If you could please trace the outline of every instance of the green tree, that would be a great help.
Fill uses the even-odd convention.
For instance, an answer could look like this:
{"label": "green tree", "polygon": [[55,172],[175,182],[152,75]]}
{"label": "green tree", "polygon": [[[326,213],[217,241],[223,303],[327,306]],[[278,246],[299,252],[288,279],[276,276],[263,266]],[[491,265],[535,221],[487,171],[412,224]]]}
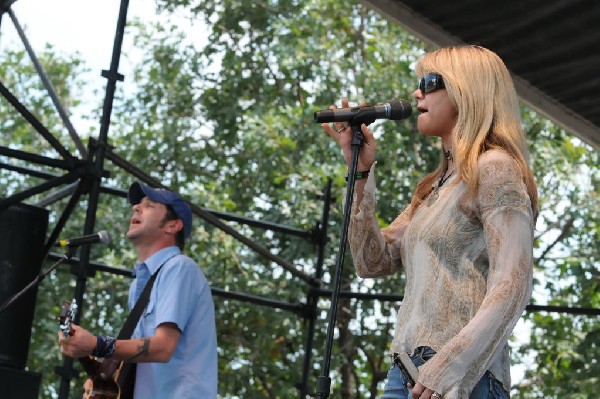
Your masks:
{"label": "green tree", "polygon": [[[525,119],[531,139],[532,159],[540,194],[540,219],[537,224],[536,277],[535,285],[539,293],[536,297],[552,306],[599,309],[600,299],[600,250],[598,246],[600,213],[599,160],[598,153],[529,110]],[[598,339],[600,324],[597,316],[541,312],[525,314],[533,327],[529,344],[519,349],[520,355],[533,354],[534,368],[526,371],[526,379],[518,390],[520,397],[557,398],[561,397],[578,398],[590,397],[597,389],[600,373]]]}
{"label": "green tree", "polygon": [[[53,372],[53,367],[62,364],[62,357],[56,345],[58,323],[57,319],[62,303],[71,299],[74,293],[74,281],[69,265],[63,265],[41,282],[37,292],[37,302],[27,365],[29,370],[42,373],[41,397],[56,397],[58,376]],[[27,54],[23,51],[6,49],[0,57],[0,79],[7,88],[72,154],[77,155],[75,148]],[[38,57],[50,81],[68,114],[73,115],[80,112],[81,104],[80,98],[84,96],[84,82],[76,78],[87,71],[78,55],[62,55],[49,45]],[[97,329],[114,330],[109,323],[119,326],[126,308],[123,297],[112,297],[111,290],[124,292],[126,282],[117,277],[107,281],[90,279],[90,289],[82,307],[84,320],[90,320],[90,325]],[[2,125],[1,146],[51,158],[56,158],[60,156],[39,133],[2,97],[0,101],[0,118]],[[7,197],[44,182],[44,178],[31,174],[16,173],[7,168],[1,168],[0,179],[3,196]],[[84,197],[80,206],[76,207],[63,232],[65,237],[81,235],[87,202]],[[24,168],[53,175],[65,174],[63,170],[31,164],[19,159],[4,157],[3,161],[15,168]],[[49,211],[50,229],[54,227],[66,206],[68,199],[64,198],[45,206]],[[99,227],[106,229],[116,220],[102,208],[98,215],[100,220]],[[24,201],[35,206],[40,201],[46,201],[47,194],[55,194],[60,188],[34,196]],[[103,255],[108,264],[114,264],[115,252],[108,252]],[[44,271],[57,260],[49,258],[41,267]],[[93,248],[92,260],[98,260],[101,252],[99,248]],[[72,397],[81,397],[79,392]],[[88,302],[95,305],[88,307]]]}
{"label": "green tree", "polygon": [[[297,227],[311,228],[319,217],[320,205],[307,199],[322,190],[326,178],[333,177],[337,203],[332,209],[335,215],[330,226],[329,272],[333,264],[335,243],[339,240],[340,206],[345,170],[338,150],[312,119],[312,114],[347,95],[355,102],[363,99],[370,102],[391,98],[399,91],[412,91],[415,79],[409,68],[421,51],[421,44],[405,32],[387,24],[366,8],[350,2],[341,5],[330,1],[263,3],[226,1],[195,4],[191,8],[211,26],[207,47],[202,50],[203,64],[211,66],[211,60],[219,59],[218,73],[198,72],[207,86],[198,97],[205,117],[213,123],[215,147],[197,154],[210,158],[212,151],[222,152],[218,162],[219,195],[227,195],[235,211],[277,222],[293,221]],[[334,378],[334,388],[348,394],[376,392],[387,370],[386,349],[393,324],[361,323],[358,328],[349,328],[357,313],[368,317],[380,312],[387,315],[393,313],[395,304],[343,300],[340,304],[340,331],[344,333],[334,352]],[[295,362],[295,370],[282,370],[278,361],[259,362],[253,353],[256,342],[236,339],[230,349],[224,350],[223,364],[231,364],[232,374],[225,369],[221,379],[221,392],[237,392],[243,397],[290,397],[296,394],[294,385],[299,379],[300,361]],[[402,123],[378,125],[376,130],[398,156],[382,157],[380,162],[383,190],[399,207],[408,198],[409,188],[403,184],[422,174],[426,163],[437,161],[438,151],[424,145],[424,138],[414,134],[414,119]],[[278,283],[278,272],[255,267],[263,261],[254,256],[241,260],[244,270],[252,271],[251,279],[259,279],[266,290],[251,290],[255,295],[283,295],[301,302],[306,294],[306,286],[283,275],[286,281],[283,291],[274,291],[269,285]],[[279,353],[278,338],[287,339],[296,350],[295,358],[300,360],[305,337],[282,330],[274,334],[261,330],[252,313],[246,318],[244,313],[236,314],[235,323],[255,332],[262,347],[273,347],[272,353]],[[256,237],[289,258],[309,267],[314,263],[314,254],[283,238]],[[321,368],[328,301],[324,300],[320,304],[324,311],[319,325],[311,384],[314,393],[314,381]],[[254,284],[236,275],[237,282],[227,276],[215,277],[214,283],[245,291]],[[365,290],[354,276],[351,263],[347,262],[344,269],[344,287]],[[366,283],[384,291],[397,292],[398,277]],[[265,309],[260,318],[268,325],[280,325],[279,317],[291,318]],[[399,209],[385,208],[388,223]],[[255,367],[240,370],[236,365],[242,360]],[[376,380],[365,383],[371,370],[375,371]],[[222,317],[220,323],[232,323],[229,317]],[[395,37],[395,42],[380,40],[385,37]],[[210,172],[205,169],[198,179]],[[370,343],[376,336],[380,343]],[[399,152],[408,146],[407,154]],[[249,308],[241,303],[233,306]],[[426,148],[417,154],[416,148]]]}

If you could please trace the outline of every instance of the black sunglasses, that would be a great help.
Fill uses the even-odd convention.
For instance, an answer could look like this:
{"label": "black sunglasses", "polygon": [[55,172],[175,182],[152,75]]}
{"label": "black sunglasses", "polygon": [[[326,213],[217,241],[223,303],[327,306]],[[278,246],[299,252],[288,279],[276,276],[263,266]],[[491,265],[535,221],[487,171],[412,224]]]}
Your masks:
{"label": "black sunglasses", "polygon": [[427,94],[443,88],[445,88],[443,78],[440,74],[430,73],[419,79],[418,88],[423,94]]}

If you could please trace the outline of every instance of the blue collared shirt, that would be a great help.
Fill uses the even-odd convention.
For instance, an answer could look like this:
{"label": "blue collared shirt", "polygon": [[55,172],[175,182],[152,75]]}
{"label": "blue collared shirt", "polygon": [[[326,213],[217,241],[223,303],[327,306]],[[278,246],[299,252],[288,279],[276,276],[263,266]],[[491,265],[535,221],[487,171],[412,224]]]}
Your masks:
{"label": "blue collared shirt", "polygon": [[178,247],[171,246],[157,252],[143,262],[134,265],[134,273],[136,277],[129,290],[129,305],[132,309],[143,288],[146,280],[164,264],[158,275],[151,293],[148,305],[133,333],[133,338],[148,337],[154,336],[156,327],[163,323],[175,323],[181,332],[177,347],[168,363],[138,363],[135,388],[135,399],[169,399],[202,398],[213,399],[217,397],[217,347],[214,308],[210,287],[204,275],[197,264],[190,258],[182,254]]}

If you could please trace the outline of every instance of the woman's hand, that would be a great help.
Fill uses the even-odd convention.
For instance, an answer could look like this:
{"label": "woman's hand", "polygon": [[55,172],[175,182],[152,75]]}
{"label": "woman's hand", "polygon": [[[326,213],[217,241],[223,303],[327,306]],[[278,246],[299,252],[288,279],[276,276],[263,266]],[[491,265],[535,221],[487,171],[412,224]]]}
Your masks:
{"label": "woman's hand", "polygon": [[441,395],[438,394],[434,391],[430,389],[425,387],[424,385],[419,382],[417,382],[415,387],[413,389],[410,383],[408,385],[409,388],[412,388],[412,399],[440,399]]}
{"label": "woman's hand", "polygon": [[[348,167],[350,167],[352,152],[352,148],[351,144],[352,138],[352,130],[346,122],[335,122],[335,130],[331,125],[327,123],[322,124],[324,131],[335,141],[339,144],[342,150],[345,161]],[[357,171],[366,171],[370,169],[375,160],[377,144],[372,132],[365,124],[361,124],[361,131],[364,136],[363,146],[360,149],[357,167]],[[342,108],[349,108],[348,100],[345,98],[341,100]],[[329,109],[337,109],[333,104]],[[361,107],[367,104],[361,103]]]}

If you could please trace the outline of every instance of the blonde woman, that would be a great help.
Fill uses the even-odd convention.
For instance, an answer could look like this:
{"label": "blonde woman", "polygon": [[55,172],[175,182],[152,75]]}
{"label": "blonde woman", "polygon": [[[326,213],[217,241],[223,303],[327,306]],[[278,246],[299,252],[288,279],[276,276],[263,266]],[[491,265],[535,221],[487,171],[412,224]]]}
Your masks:
{"label": "blonde woman", "polygon": [[[393,360],[382,398],[509,398],[510,383],[508,338],[530,298],[532,286],[532,262],[533,232],[537,210],[537,189],[528,165],[528,151],[520,122],[518,101],[512,80],[504,64],[496,54],[480,46],[460,46],[440,49],[422,56],[416,67],[420,82],[413,94],[419,114],[417,125],[419,132],[427,136],[440,138],[443,148],[440,165],[418,183],[410,203],[387,228],[380,229],[375,216],[376,168],[375,159],[377,144],[369,128],[363,124],[364,143],[359,158],[352,215],[348,238],[357,274],[367,279],[404,270],[406,278],[404,300],[398,312],[391,352]],[[341,147],[348,164],[351,154],[351,129],[338,122],[334,128],[324,123],[323,128]],[[400,352],[408,353],[419,370],[419,376],[413,387],[396,363]],[[341,106],[348,107],[348,101],[344,98]]]}

